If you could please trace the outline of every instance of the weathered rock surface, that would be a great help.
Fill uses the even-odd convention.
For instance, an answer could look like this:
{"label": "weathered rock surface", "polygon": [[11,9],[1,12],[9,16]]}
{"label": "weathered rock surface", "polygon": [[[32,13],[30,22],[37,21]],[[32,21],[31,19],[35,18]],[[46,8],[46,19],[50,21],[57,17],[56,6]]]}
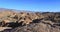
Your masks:
{"label": "weathered rock surface", "polygon": [[0,27],[4,27],[11,27],[13,29],[3,28],[3,30],[1,30],[1,28],[0,29],[0,31],[5,32],[60,32],[60,13],[48,12],[41,13],[39,12],[33,12],[35,13],[31,12],[20,12],[20,13],[12,11],[4,11],[0,12]]}

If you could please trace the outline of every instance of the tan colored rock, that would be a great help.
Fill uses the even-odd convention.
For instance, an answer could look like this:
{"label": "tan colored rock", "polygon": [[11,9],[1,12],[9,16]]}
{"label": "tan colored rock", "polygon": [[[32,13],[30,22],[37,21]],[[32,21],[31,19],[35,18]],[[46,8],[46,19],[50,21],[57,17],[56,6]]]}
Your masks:
{"label": "tan colored rock", "polygon": [[0,27],[0,31],[4,31],[6,29],[12,29],[12,27]]}
{"label": "tan colored rock", "polygon": [[[28,26],[25,27],[22,27],[22,28],[20,27],[21,29],[20,30],[18,29],[16,30],[23,31],[24,30],[24,31],[28,31],[29,32],[30,31],[31,32],[32,31],[32,32],[59,32],[60,31],[60,24],[56,24],[56,23],[60,23],[60,16],[59,16],[60,14],[57,15],[56,13],[54,14],[54,13],[42,13],[41,15],[40,13],[30,13],[29,12],[27,13],[27,12],[20,12],[20,13],[17,13],[12,11],[3,11],[3,12],[0,12],[0,22],[2,22],[3,24],[2,26],[5,26],[6,25],[7,26],[7,25],[11,27],[13,27],[15,28],[19,26],[21,26],[20,23],[22,24],[22,26],[25,24],[27,25],[28,24]],[[33,20],[36,20],[37,23],[34,22],[34,23],[31,24],[31,22],[33,22]],[[0,29],[2,29],[2,30],[0,30],[1,32],[3,29],[6,29],[6,27],[5,28],[2,28],[2,27]],[[12,22],[14,22],[12,23]],[[8,23],[6,24],[6,23]],[[15,27],[15,26],[17,26]],[[28,28],[30,28],[28,29]],[[37,22],[38,21],[38,22]],[[39,23],[38,23],[39,22]],[[1,24],[1,23],[0,23]],[[31,24],[31,25],[30,24]],[[30,30],[29,30],[30,29]]]}
{"label": "tan colored rock", "polygon": [[26,18],[26,21],[25,19],[24,23],[29,24],[33,21],[28,18]]}
{"label": "tan colored rock", "polygon": [[41,20],[43,22],[51,25],[55,24],[51,21],[47,20]]}
{"label": "tan colored rock", "polygon": [[12,21],[7,20],[3,20],[3,22],[8,23]]}

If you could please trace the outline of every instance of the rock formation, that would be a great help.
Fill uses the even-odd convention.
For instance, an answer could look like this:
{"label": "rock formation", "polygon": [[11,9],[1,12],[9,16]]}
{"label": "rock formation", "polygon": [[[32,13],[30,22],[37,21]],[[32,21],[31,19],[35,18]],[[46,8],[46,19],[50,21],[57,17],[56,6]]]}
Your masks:
{"label": "rock formation", "polygon": [[[57,13],[51,12],[47,12],[49,13],[45,12],[41,12],[43,13],[37,12],[21,12],[17,13],[19,12],[9,11],[3,11],[1,12],[0,13],[0,31],[3,32],[60,32],[60,13],[58,12],[59,13],[55,12]],[[11,27],[13,29],[9,29],[5,27]],[[2,31],[1,28],[3,27],[4,27]]]}

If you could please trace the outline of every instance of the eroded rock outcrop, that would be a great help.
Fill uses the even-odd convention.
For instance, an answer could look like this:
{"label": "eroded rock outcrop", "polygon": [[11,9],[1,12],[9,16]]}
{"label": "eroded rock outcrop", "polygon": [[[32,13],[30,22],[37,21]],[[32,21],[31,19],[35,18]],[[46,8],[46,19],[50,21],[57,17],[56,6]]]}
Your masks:
{"label": "eroded rock outcrop", "polygon": [[0,12],[0,27],[11,27],[13,29],[9,30],[10,29],[6,30],[5,28],[3,32],[60,32],[60,13],[50,13],[44,12],[46,13],[34,12],[35,13],[31,12],[19,12],[21,13],[10,11],[2,11],[4,12]]}

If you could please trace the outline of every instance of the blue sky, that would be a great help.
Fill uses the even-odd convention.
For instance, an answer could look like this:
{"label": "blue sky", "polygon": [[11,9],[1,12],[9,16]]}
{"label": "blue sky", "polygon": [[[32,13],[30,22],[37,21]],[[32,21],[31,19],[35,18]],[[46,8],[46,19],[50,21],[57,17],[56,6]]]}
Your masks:
{"label": "blue sky", "polygon": [[0,8],[5,8],[12,9],[23,10],[36,11],[47,12],[47,11],[50,12],[60,12],[60,0],[0,0]]}

